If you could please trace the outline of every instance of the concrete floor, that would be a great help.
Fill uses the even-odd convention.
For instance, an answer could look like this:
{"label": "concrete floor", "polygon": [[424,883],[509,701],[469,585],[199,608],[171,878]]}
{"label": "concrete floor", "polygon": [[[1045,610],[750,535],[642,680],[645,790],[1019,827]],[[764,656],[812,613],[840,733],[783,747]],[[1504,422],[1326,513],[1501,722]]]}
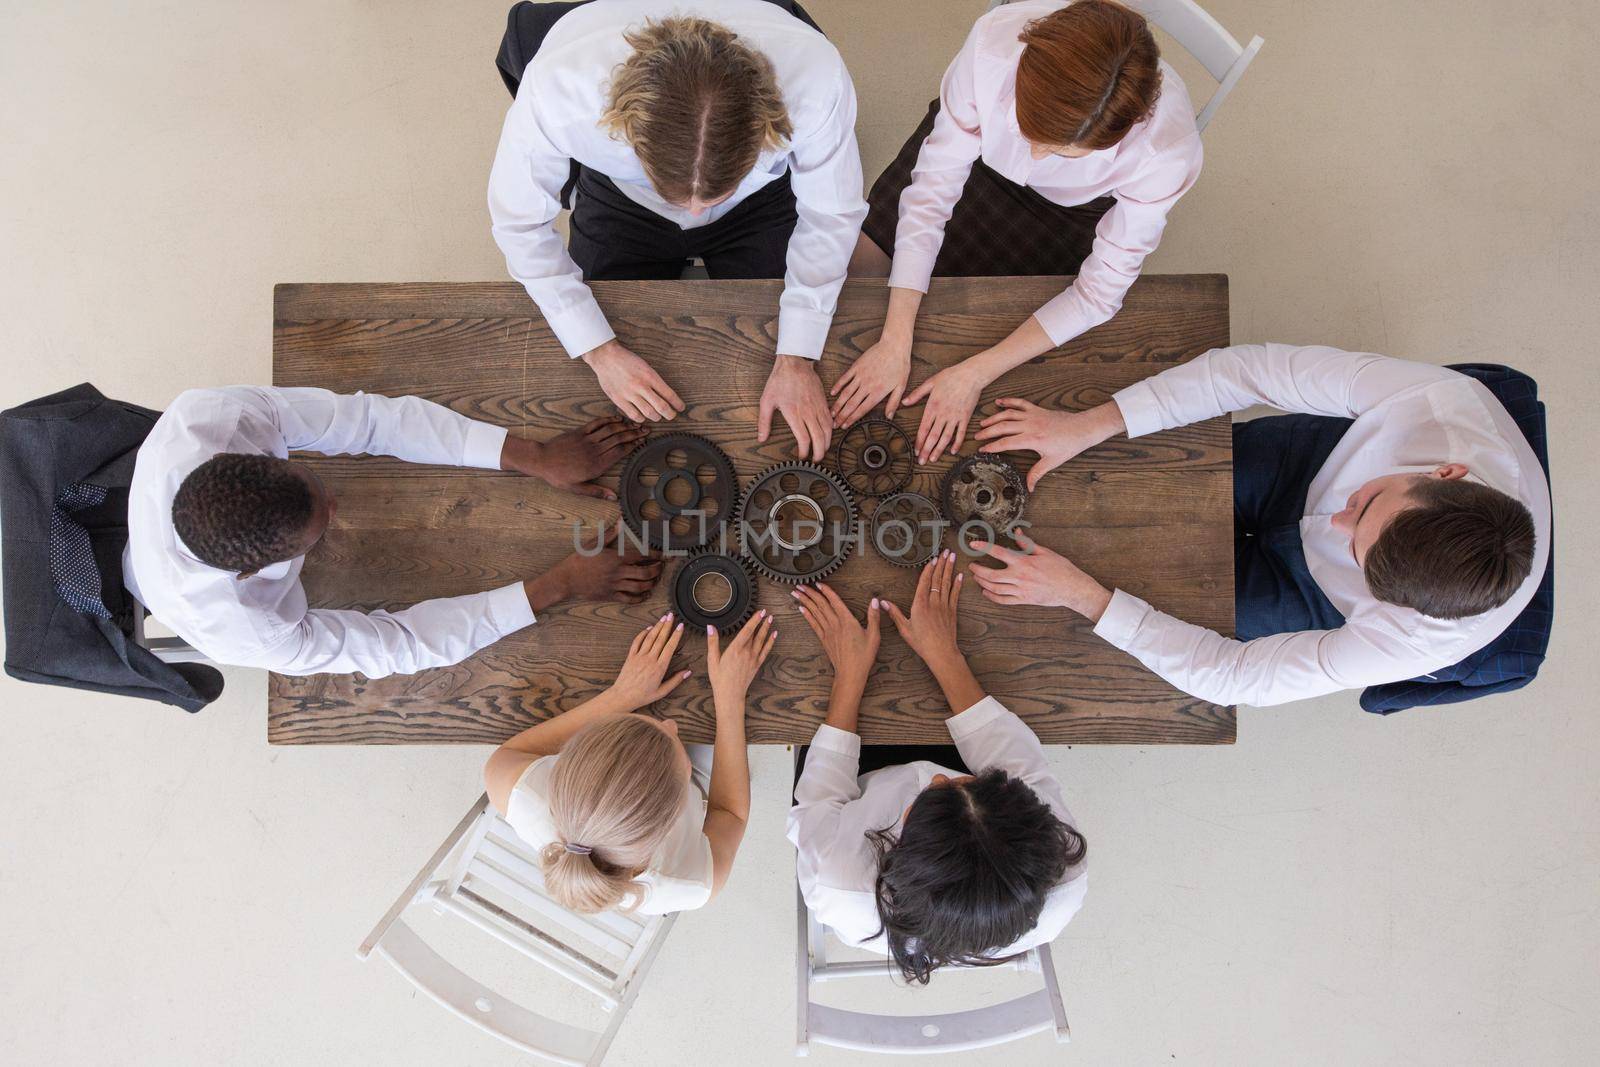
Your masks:
{"label": "concrete floor", "polygon": [[[1178,210],[1150,272],[1225,271],[1232,276],[1234,339],[1322,342],[1432,361],[1505,360],[1536,375],[1548,399],[1560,545],[1560,618],[1545,675],[1524,692],[1432,713],[1371,718],[1348,695],[1241,715],[1240,743],[1229,749],[1074,748],[1053,757],[1096,855],[1090,902],[1057,945],[1075,1042],[1063,1050],[1040,1036],[965,1062],[1025,1064],[1555,1064],[1595,1062],[1600,1039],[1598,704],[1583,673],[1581,606],[1600,600],[1600,499],[1586,457],[1600,447],[1594,348],[1600,269],[1596,98],[1600,13],[1591,0],[1553,0],[1532,8],[1484,0],[1210,1],[1210,10],[1240,36],[1261,32],[1268,46],[1207,135],[1207,172]],[[158,407],[188,386],[269,380],[271,284],[281,281],[501,279],[504,266],[489,236],[484,184],[506,100],[491,65],[506,1],[0,4],[0,311],[7,406],[88,378],[110,394]],[[264,743],[263,676],[232,670],[225,698],[200,716],[59,690],[0,683],[7,742],[0,794],[0,1017],[6,1061],[19,1064],[512,1064],[523,1060],[426,1001],[386,966],[356,962],[352,949],[476,794],[483,749],[271,749]],[[680,923],[613,1051],[615,1064],[785,1064],[793,1035],[791,850],[782,837],[786,753],[755,752],[756,817],[728,895]],[[915,121],[981,5],[977,0],[807,0],[856,72],[866,170],[874,175]],[[861,1059],[819,1049],[821,1065]]]}

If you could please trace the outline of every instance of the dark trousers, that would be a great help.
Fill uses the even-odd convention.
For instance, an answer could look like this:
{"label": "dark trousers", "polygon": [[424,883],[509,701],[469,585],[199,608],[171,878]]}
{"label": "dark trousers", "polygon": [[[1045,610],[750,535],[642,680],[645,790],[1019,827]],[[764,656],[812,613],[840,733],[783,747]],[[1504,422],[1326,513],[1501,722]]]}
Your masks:
{"label": "dark trousers", "polygon": [[[876,770],[920,761],[930,761],[963,775],[972,773],[967,767],[956,746],[951,744],[911,745],[892,744],[888,745],[862,745],[857,776]],[[797,785],[804,768],[810,745],[797,746],[795,758],[794,784]]]}
{"label": "dark trousers", "polygon": [[[562,206],[571,208],[569,252],[587,280],[675,279],[692,257],[702,259],[711,278],[781,278],[785,275],[788,244],[797,220],[795,198],[787,175],[769,184],[710,225],[685,229],[628,199],[607,177],[574,161],[561,197]],[[534,3],[525,0],[511,8],[496,64],[509,93],[517,95],[524,70],[560,17],[589,1]],[[795,0],[770,0],[813,28],[821,30]]]}
{"label": "dark trousers", "polygon": [[1242,641],[1279,633],[1339,628],[1345,619],[1327,599],[1308,571],[1300,531],[1308,487],[1351,423],[1346,419],[1298,414],[1262,418],[1233,425],[1235,530],[1235,633]]}

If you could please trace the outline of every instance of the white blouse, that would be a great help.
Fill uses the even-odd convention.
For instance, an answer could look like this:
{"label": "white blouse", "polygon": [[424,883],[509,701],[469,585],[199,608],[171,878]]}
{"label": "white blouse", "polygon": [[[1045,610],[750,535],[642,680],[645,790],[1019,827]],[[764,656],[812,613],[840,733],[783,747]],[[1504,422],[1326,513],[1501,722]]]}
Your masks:
{"label": "white blouse", "polygon": [[[699,780],[703,772],[697,766],[686,784],[684,804],[674,826],[651,863],[633,882],[643,890],[643,899],[637,909],[638,914],[659,915],[700,908],[711,898],[713,865],[710,844],[703,830],[706,813],[705,785]],[[561,840],[549,812],[549,783],[560,754],[538,758],[525,770],[512,789],[505,818],[520,838],[538,850]]]}
{"label": "white blouse", "polygon": [[1165,61],[1160,63],[1161,93],[1151,116],[1134,126],[1118,144],[1075,159],[1054,155],[1036,161],[1017,123],[1015,93],[1016,70],[1023,48],[1018,38],[1027,23],[1067,6],[1060,0],[1033,0],[1001,6],[979,19],[942,80],[940,111],[918,157],[911,184],[902,192],[889,286],[926,292],[951,212],[961,196],[973,163],[978,158],[1007,179],[1031,188],[1058,205],[1075,206],[1111,194],[1117,201],[1098,224],[1091,254],[1085,259],[1072,286],[1034,313],[1054,345],[1059,345],[1112,318],[1162,235],[1169,210],[1195,184],[1204,157],[1186,85]]}

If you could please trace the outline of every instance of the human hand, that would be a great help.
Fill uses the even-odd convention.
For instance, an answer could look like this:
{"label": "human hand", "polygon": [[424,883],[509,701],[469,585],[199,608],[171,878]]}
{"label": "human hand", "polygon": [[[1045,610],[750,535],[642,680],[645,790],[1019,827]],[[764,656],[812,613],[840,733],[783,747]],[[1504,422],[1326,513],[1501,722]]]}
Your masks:
{"label": "human hand", "polygon": [[646,436],[645,428],[616,416],[601,416],[581,428],[567,431],[543,442],[508,435],[502,450],[500,467],[541,479],[556,488],[614,501],[617,493],[592,481],[605,472]]}
{"label": "human hand", "polygon": [[685,404],[648,363],[613,338],[580,357],[594,372],[603,391],[626,417],[635,421],[670,420],[685,409]]}
{"label": "human hand", "polygon": [[973,564],[970,568],[985,597],[996,603],[1067,607],[1094,622],[1099,621],[1111,599],[1111,593],[1069,560],[1054,551],[1039,545],[1019,529],[1012,534],[1022,550],[1018,551],[974,539],[971,546],[999,561],[1000,567],[983,567]]}
{"label": "human hand", "polygon": [[535,613],[568,599],[591,600],[612,600],[624,603],[640,603],[646,598],[660,577],[663,563],[658,552],[641,552],[633,544],[618,546],[619,527],[614,527],[594,555],[571,554],[545,574],[524,584],[531,604]]}
{"label": "human hand", "polygon": [[775,619],[763,609],[754,614],[724,650],[715,627],[707,626],[707,652],[708,668],[715,708],[718,714],[736,709],[741,715],[747,690],[770,652],[776,639]]}
{"label": "human hand", "polygon": [[912,339],[910,334],[891,329],[887,324],[878,341],[861,354],[837,381],[829,394],[834,397],[831,415],[833,427],[843,429],[852,425],[881,401],[885,401],[885,418],[892,419],[907,385],[910,368]]}
{"label": "human hand", "polygon": [[957,626],[958,604],[963,577],[956,569],[956,557],[954,551],[944,550],[924,567],[919,577],[909,617],[891,602],[885,602],[890,615],[902,638],[936,674],[943,665],[962,658],[957,643]]}
{"label": "human hand", "polygon": [[761,398],[759,410],[758,440],[764,443],[769,437],[774,411],[781,412],[797,441],[797,457],[802,460],[821,461],[825,458],[831,438],[832,426],[825,395],[814,361],[795,356],[778,355]]}
{"label": "human hand", "polygon": [[819,639],[840,683],[859,688],[864,686],[880,645],[880,601],[874,597],[868,605],[865,627],[857,623],[853,614],[834,591],[823,582],[813,587],[800,586],[792,593],[799,602],[799,610]]}
{"label": "human hand", "polygon": [[988,380],[974,365],[973,358],[940,371],[922,383],[905,398],[904,405],[909,406],[928,401],[920,422],[915,444],[919,462],[932,463],[946,447],[953,456],[958,452],[964,440],[968,423]]}
{"label": "human hand", "polygon": [[610,693],[624,710],[633,711],[662,699],[689,677],[692,672],[684,669],[668,677],[664,676],[683,635],[683,624],[679,621],[674,627],[674,616],[669,612],[635,637],[615,682],[609,688]]}
{"label": "human hand", "polygon": [[1026,483],[1031,493],[1045,474],[1083,452],[1125,429],[1120,411],[1113,401],[1081,413],[1049,410],[1019,398],[1004,398],[997,401],[998,411],[983,420],[974,438],[982,443],[979,452],[1031,451],[1040,454],[1040,460],[1029,469]]}

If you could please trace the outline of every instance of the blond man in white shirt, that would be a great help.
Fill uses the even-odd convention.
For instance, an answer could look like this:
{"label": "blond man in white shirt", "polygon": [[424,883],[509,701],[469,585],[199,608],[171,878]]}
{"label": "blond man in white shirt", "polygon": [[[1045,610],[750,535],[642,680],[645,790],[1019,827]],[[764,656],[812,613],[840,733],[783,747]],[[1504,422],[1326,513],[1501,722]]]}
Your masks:
{"label": "blond man in white shirt", "polygon": [[[520,48],[531,55],[507,116],[488,185],[493,231],[513,277],[524,285],[571,358],[582,358],[595,372],[601,387],[624,414],[639,420],[670,420],[685,404],[657,370],[618,339],[585,280],[678,277],[689,257],[701,257],[712,277],[783,277],[773,367],[759,407],[760,437],[766,441],[774,413],[782,414],[796,437],[800,457],[819,460],[826,454],[832,426],[817,368],[866,206],[854,127],[857,106],[852,82],[835,48],[787,4],[757,0],[594,0],[565,13]],[[568,246],[553,229],[574,164],[579,164]]]}
{"label": "blond man in white shirt", "polygon": [[409,462],[517,471],[571,491],[609,499],[615,495],[593,482],[641,438],[643,430],[613,416],[542,442],[517,436],[420,398],[336,394],[321,389],[240,386],[187,391],[167,408],[139,449],[130,489],[124,582],[151,614],[213,661],[297,675],[359,672],[371,678],[452,664],[536,621],[536,614],[568,599],[643,599],[660,575],[660,559],[610,550],[587,556],[575,553],[545,574],[489,591],[426,601],[395,612],[310,609],[299,578],[305,555],[321,540],[335,514],[336,498],[310,467],[287,459],[290,451],[390,455]]}
{"label": "blond man in white shirt", "polygon": [[[847,427],[881,402],[890,418],[899,405],[926,404],[915,443],[922,463],[959,450],[982,389],[1005,373],[1112,318],[1162,236],[1170,210],[1198,179],[1204,154],[1183,80],[1163,60],[1143,16],[1109,0],[1031,0],[1004,5],[980,17],[944,77],[939,97],[896,161],[875,182],[852,273],[889,276],[890,302],[881,337],[834,385],[834,424]],[[917,312],[932,276],[1077,275],[1073,283],[999,343],[928,378],[906,395]]]}
{"label": "blond man in white shirt", "polygon": [[1041,456],[1028,475],[1030,489],[1057,466],[1121,432],[1136,437],[1263,404],[1285,411],[1353,420],[1322,445],[1321,464],[1303,463],[1307,442],[1250,432],[1292,425],[1273,418],[1235,425],[1235,521],[1253,524],[1258,501],[1273,498],[1291,507],[1266,526],[1236,530],[1236,559],[1250,559],[1254,534],[1272,541],[1271,575],[1236,567],[1236,628],[1240,641],[1176,619],[1121,589],[1111,592],[1064,557],[1019,535],[1022,552],[987,545],[1001,566],[971,568],[986,597],[999,603],[1063,606],[1094,622],[1093,631],[1187,693],[1220,704],[1269,705],[1425,675],[1457,663],[1501,636],[1533,599],[1549,560],[1551,528],[1550,488],[1537,456],[1507,410],[1483,383],[1449,368],[1318,346],[1267,344],[1218,349],[1115,393],[1111,401],[1082,413],[1050,411],[1017,399],[1003,399],[978,432],[984,452],[1033,451]]}
{"label": "blond man in white shirt", "polygon": [[[797,849],[797,874],[803,897],[819,921],[847,944],[885,951],[908,981],[924,983],[943,964],[990,965],[1054,939],[1082,906],[1087,887],[1086,846],[1033,732],[980,686],[957,645],[957,611],[962,582],[953,552],[945,552],[923,569],[909,614],[886,602],[871,601],[864,628],[829,587],[801,588],[794,594],[836,671],[827,716],[802,758],[786,834]],[[895,746],[863,752],[856,730],[859,705],[879,644],[881,611],[887,611],[901,636],[927,665],[953,713],[946,722],[956,746]]]}

